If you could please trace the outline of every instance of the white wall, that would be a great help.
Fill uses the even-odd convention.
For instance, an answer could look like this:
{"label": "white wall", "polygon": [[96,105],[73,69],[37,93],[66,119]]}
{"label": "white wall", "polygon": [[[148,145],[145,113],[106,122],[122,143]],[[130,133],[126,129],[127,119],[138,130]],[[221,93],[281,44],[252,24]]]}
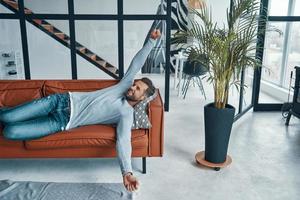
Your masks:
{"label": "white wall", "polygon": [[24,0],[24,7],[25,7],[32,10],[35,13],[41,13],[46,14],[44,13],[51,14],[67,14],[68,12],[68,0],[50,0],[52,1],[46,0]]}
{"label": "white wall", "polygon": [[[223,27],[223,25],[227,26],[227,22],[226,9],[229,8],[230,4],[230,0],[205,0],[207,7],[212,15],[212,18],[215,23],[216,21],[219,27]],[[191,16],[196,20],[197,20],[197,17],[195,16]]]}
{"label": "white wall", "polygon": [[69,49],[50,37],[46,34],[31,24],[26,22],[28,45],[29,57],[30,65],[31,79],[71,79],[71,66],[70,53]]}
{"label": "white wall", "polygon": [[0,4],[0,13],[12,13],[10,10]]}
{"label": "white wall", "polygon": [[230,4],[230,0],[206,0],[208,7],[210,7],[212,8],[212,12],[213,20],[217,22],[220,27],[224,26],[223,25],[223,24],[227,24],[226,11],[227,7],[229,10]]}
{"label": "white wall", "polygon": [[[0,34],[1,38],[0,43],[0,53],[11,53],[15,54],[16,53],[18,54],[20,58],[23,58],[22,49],[22,44],[21,40],[20,27],[19,20],[4,19],[0,19]],[[6,65],[8,60],[12,60],[10,59],[3,58],[1,54],[0,56],[0,79],[10,79],[10,77],[23,79],[24,77],[23,64],[22,59],[18,60],[16,67],[17,72],[19,76],[8,76],[6,71],[10,70],[4,65]],[[15,56],[14,54],[13,57]]]}
{"label": "white wall", "polygon": [[62,32],[63,32],[68,35],[70,35],[69,26],[69,21],[67,20],[46,20],[46,21],[54,26],[59,30]]}
{"label": "white wall", "polygon": [[123,13],[126,14],[156,14],[157,8],[158,6],[161,2],[161,0],[124,0],[123,3]]}
{"label": "white wall", "polygon": [[152,25],[153,21],[126,21],[128,22],[124,22],[124,71],[126,71],[129,66],[131,61],[134,56],[138,51],[142,47],[148,32]]}
{"label": "white wall", "polygon": [[86,60],[80,56],[77,56],[77,71],[78,79],[100,79],[98,78],[105,79],[112,79],[111,76],[110,76],[102,71]]}
{"label": "white wall", "polygon": [[113,65],[118,67],[118,26],[117,21],[100,21],[83,20],[79,21],[75,21],[76,31],[76,41],[83,45]]}
{"label": "white wall", "polygon": [[9,50],[7,51],[16,50],[20,50],[21,48],[21,40],[20,27],[19,20],[7,19],[0,19],[0,36],[1,34],[0,46],[1,50]]}
{"label": "white wall", "polygon": [[78,0],[74,0],[74,10],[75,14],[117,14],[117,0]]}

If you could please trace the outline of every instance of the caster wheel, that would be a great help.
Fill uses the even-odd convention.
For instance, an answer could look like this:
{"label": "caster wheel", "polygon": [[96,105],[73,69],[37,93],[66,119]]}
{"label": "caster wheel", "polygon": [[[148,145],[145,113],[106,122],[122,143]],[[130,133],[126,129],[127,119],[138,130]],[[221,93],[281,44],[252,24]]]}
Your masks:
{"label": "caster wheel", "polygon": [[220,171],[220,167],[215,167],[214,170],[216,171]]}

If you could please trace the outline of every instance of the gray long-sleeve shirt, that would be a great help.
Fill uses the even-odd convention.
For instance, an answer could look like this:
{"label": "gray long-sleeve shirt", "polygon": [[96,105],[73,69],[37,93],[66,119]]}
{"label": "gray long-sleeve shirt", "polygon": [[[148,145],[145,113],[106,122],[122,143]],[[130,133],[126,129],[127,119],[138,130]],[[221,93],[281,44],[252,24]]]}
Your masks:
{"label": "gray long-sleeve shirt", "polygon": [[70,92],[71,112],[69,121],[66,127],[67,130],[77,127],[85,125],[98,124],[117,124],[117,132],[130,132],[133,121],[133,108],[128,103],[124,95],[133,83],[134,78],[143,65],[148,55],[155,44],[155,40],[150,39],[144,46],[134,57],[125,75],[119,83],[113,86],[103,89],[90,92]]}

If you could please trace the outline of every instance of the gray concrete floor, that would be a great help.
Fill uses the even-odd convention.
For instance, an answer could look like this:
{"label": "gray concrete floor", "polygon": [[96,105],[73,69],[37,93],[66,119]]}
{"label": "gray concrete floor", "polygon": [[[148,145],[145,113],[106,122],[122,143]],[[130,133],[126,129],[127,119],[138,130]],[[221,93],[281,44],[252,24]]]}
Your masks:
{"label": "gray concrete floor", "polygon": [[[299,170],[300,162],[300,124],[298,119],[292,118],[290,126],[286,128],[280,112],[274,112],[253,113],[252,109],[234,124],[229,145],[229,153],[233,159],[233,163],[229,167],[222,169],[218,172],[196,165],[194,157],[197,151],[204,150],[203,106],[211,99],[205,101],[198,89],[191,87],[185,100],[176,96],[176,91],[172,89],[170,95],[170,111],[165,113],[165,152],[163,158],[147,158],[147,175],[141,174],[141,159],[133,159],[133,165],[135,172],[142,184],[136,199],[149,200],[157,199],[159,200],[180,199],[192,200],[205,199],[217,200],[221,199],[240,200],[254,199],[258,200],[275,199],[292,200],[300,199],[300,174]],[[25,160],[11,159],[9,160],[0,160],[0,179],[65,182],[122,182],[117,159],[31,159]],[[163,90],[163,78],[158,76],[153,76],[154,83]],[[210,86],[204,85],[209,97]]]}

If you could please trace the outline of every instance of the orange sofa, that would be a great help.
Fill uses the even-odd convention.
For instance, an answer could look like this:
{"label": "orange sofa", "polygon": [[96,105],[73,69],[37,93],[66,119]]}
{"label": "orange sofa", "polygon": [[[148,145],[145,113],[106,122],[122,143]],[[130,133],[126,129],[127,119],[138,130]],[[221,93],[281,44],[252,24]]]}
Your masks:
{"label": "orange sofa", "polygon": [[[80,158],[103,157],[116,157],[115,142],[116,140],[115,127],[107,125],[89,125],[87,126],[79,127],[71,130],[59,132],[39,139],[24,141],[14,141],[4,138],[2,132],[2,127],[0,127],[0,158]],[[61,93],[69,91],[91,91],[103,88],[116,84],[119,81],[113,80],[0,80],[0,107],[6,106],[10,107],[28,101],[55,93]],[[149,111],[149,116],[152,126],[150,129],[140,129],[132,131],[132,157],[143,157],[143,173],[146,173],[146,157],[161,157],[163,154],[164,113],[162,100],[159,93],[156,98],[150,102]]]}

